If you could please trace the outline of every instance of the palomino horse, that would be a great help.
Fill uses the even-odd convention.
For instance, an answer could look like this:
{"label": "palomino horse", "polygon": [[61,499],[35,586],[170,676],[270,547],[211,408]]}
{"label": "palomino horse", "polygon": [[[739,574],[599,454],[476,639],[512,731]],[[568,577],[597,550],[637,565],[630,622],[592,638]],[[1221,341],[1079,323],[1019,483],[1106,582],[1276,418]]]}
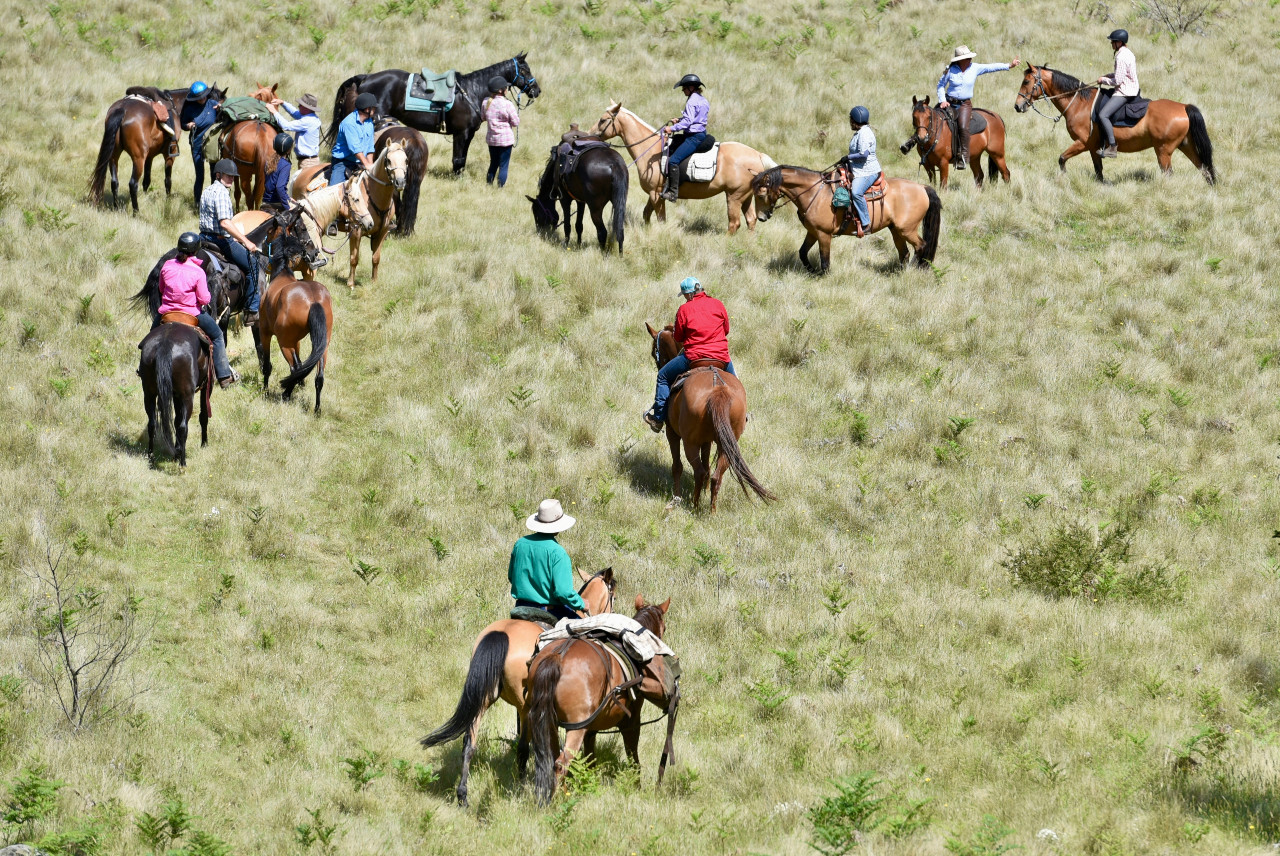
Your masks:
{"label": "palomino horse", "polygon": [[[147,416],[148,453],[154,456],[154,442],[157,426],[166,453],[177,458],[180,466],[185,467],[189,419],[192,415],[195,392],[202,391],[200,414],[201,446],[207,445],[207,426],[210,413],[209,400],[214,380],[212,372],[212,355],[203,348],[197,327],[178,323],[164,323],[152,329],[139,345],[141,352],[138,374],[141,379]],[[176,446],[171,432],[170,413],[176,438]]]}
{"label": "palomino horse", "polygon": [[552,233],[557,224],[556,202],[558,198],[563,208],[565,244],[569,244],[571,203],[577,201],[579,205],[576,226],[579,247],[582,241],[584,211],[589,207],[601,251],[607,248],[608,230],[602,217],[605,204],[612,204],[612,227],[619,254],[623,253],[629,174],[625,160],[612,148],[602,146],[587,149],[580,154],[570,174],[556,176],[557,149],[553,148],[541,179],[537,198],[526,196],[531,204],[536,227],[543,235]]}
{"label": "palomino horse", "polygon": [[[480,633],[473,645],[473,653],[461,695],[452,718],[420,741],[424,747],[438,746],[463,736],[464,740],[461,772],[456,796],[461,805],[467,805],[467,785],[471,760],[476,750],[479,729],[485,713],[500,698],[515,708],[518,734],[517,757],[520,774],[524,774],[528,759],[530,740],[525,713],[526,687],[529,663],[533,655],[537,640],[544,628],[535,622],[508,618],[493,622]],[[612,612],[616,582],[611,568],[606,568],[588,579],[578,592],[591,615]]]}
{"label": "palomino horse", "polygon": [[514,57],[468,73],[457,75],[455,96],[452,105],[443,111],[418,111],[406,109],[406,90],[410,72],[394,69],[353,76],[342,83],[337,90],[330,124],[325,135],[325,141],[331,145],[335,140],[339,124],[353,109],[357,94],[370,93],[378,99],[377,115],[388,115],[419,131],[445,134],[453,137],[452,167],[455,174],[461,173],[465,166],[469,147],[484,118],[481,106],[488,94],[488,81],[495,76],[502,77],[532,101],[542,93],[523,54]]}
{"label": "palomino horse", "polygon": [[[273,143],[278,131],[271,124],[258,120],[248,120],[234,124],[223,133],[220,139],[221,158],[229,158],[236,162],[240,175],[234,186],[234,205],[239,210],[242,193],[249,209],[258,209],[265,191],[265,177],[275,171],[280,157],[274,150]],[[263,102],[271,102],[276,96],[277,83],[269,88],[256,83],[256,91],[249,96]]]}
{"label": "palomino horse", "polygon": [[[1209,184],[1215,183],[1217,177],[1213,161],[1213,149],[1202,113],[1196,106],[1164,99],[1150,101],[1145,115],[1134,127],[1114,129],[1117,147],[1120,152],[1135,152],[1155,147],[1158,164],[1163,173],[1170,174],[1173,151],[1181,151],[1200,171]],[[1047,99],[1062,116],[1050,117],[1055,123],[1065,117],[1068,132],[1074,142],[1059,156],[1059,167],[1064,173],[1067,160],[1085,151],[1091,155],[1097,180],[1103,180],[1102,158],[1096,153],[1102,143],[1101,132],[1092,121],[1093,104],[1098,95],[1098,87],[1086,85],[1071,75],[1045,66],[1038,67],[1028,63],[1014,108],[1019,114],[1031,109],[1043,116],[1036,104]]]}
{"label": "palomino horse", "polygon": [[[282,355],[292,372],[282,380],[283,400],[290,400],[295,386],[302,382],[312,370],[316,368],[314,413],[319,416],[321,409],[321,392],[324,385],[324,372],[333,325],[333,311],[329,293],[323,285],[315,281],[294,279],[293,268],[305,261],[305,247],[299,239],[291,236],[281,238],[271,257],[270,283],[262,296],[258,323],[252,328],[261,368],[264,394],[268,388],[271,370],[270,347],[273,336],[278,340]],[[299,342],[309,335],[311,342],[311,353],[304,362],[299,357]]]}
{"label": "palomino horse", "polygon": [[[847,209],[834,210],[831,179],[822,173],[796,166],[780,166],[757,176],[752,183],[760,219],[765,221],[771,216],[780,196],[794,203],[799,220],[806,229],[807,234],[799,250],[799,258],[808,270],[814,270],[808,255],[814,243],[818,243],[820,254],[820,273],[824,274],[829,270],[831,238],[851,232],[853,214]],[[935,258],[940,230],[941,202],[934,188],[904,179],[885,178],[886,188],[883,198],[868,202],[872,224],[868,234],[888,228],[898,251],[900,263],[906,265],[909,245],[916,249],[915,262],[926,268]]]}
{"label": "palomino horse", "polygon": [[159,154],[164,158],[166,196],[171,193],[172,166],[178,153],[177,108],[171,103],[160,101],[169,111],[168,123],[173,134],[166,133],[151,101],[139,95],[122,98],[108,108],[101,146],[89,188],[92,201],[101,205],[106,176],[110,172],[113,204],[118,204],[118,163],[121,153],[128,151],[133,165],[129,186],[130,199],[134,213],[139,212],[137,191],[140,176],[144,192],[150,188],[152,160]]}
{"label": "palomino horse", "polygon": [[[754,229],[757,217],[752,208],[751,182],[754,176],[777,165],[769,156],[740,143],[724,142],[720,146],[715,177],[711,182],[681,181],[679,193],[681,199],[706,199],[722,193],[727,196],[729,235],[734,235],[741,225],[741,216],[745,216],[749,231]],[[665,221],[665,201],[660,196],[664,182],[661,166],[662,142],[661,133],[616,102],[606,110],[589,133],[605,139],[621,137],[637,170],[640,184],[648,196],[643,214],[645,223],[649,224],[651,214],[656,212],[660,223]]]}
{"label": "palomino horse", "polygon": [[[684,384],[669,396],[666,412],[666,433],[672,456],[673,504],[680,501],[683,468],[680,455],[681,440],[695,475],[693,507],[696,511],[710,471],[710,452],[713,441],[717,446],[716,471],[710,477],[710,509],[714,513],[723,475],[729,467],[747,496],[748,487],[764,500],[772,500],[777,498],[757,480],[743,458],[737,441],[746,426],[746,393],[737,377],[720,368],[696,368],[687,374]],[[646,328],[653,339],[652,354],[659,370],[680,352],[670,324],[659,332],[646,322]]]}
{"label": "palomino horse", "polygon": [[[935,179],[935,173],[940,172],[940,188],[947,189],[953,145],[951,126],[941,107],[930,107],[928,95],[922,101],[913,96],[912,121],[915,129],[899,149],[905,155],[913,146],[917,148],[931,184]],[[974,114],[982,114],[987,123],[985,129],[970,138],[970,164],[975,182],[980,189],[985,178],[980,163],[980,155],[984,150],[988,156],[988,170],[995,184],[1001,176],[1007,184],[1011,177],[1005,161],[1005,126],[1001,117],[992,111],[975,109]]]}
{"label": "palomino horse", "polygon": [[[659,687],[647,686],[649,679],[638,685],[633,698],[623,692],[628,681],[620,664],[593,640],[572,638],[546,646],[534,656],[529,666],[528,718],[535,759],[535,788],[539,803],[550,803],[573,757],[581,749],[588,755],[594,754],[596,733],[617,727],[629,759],[639,767],[638,745],[642,723],[640,712],[645,699],[666,707]],[[664,635],[670,600],[654,605],[645,604],[643,596],[637,594],[635,620],[660,638]],[[559,728],[566,728],[565,747],[560,747]],[[659,772],[659,784],[668,757],[665,749]]]}
{"label": "palomino horse", "polygon": [[399,141],[404,146],[407,160],[407,168],[403,192],[397,190],[394,195],[395,215],[395,234],[402,237],[412,236],[415,228],[421,185],[426,173],[429,154],[428,144],[421,132],[400,124],[389,124],[378,131],[375,137],[375,158],[388,144]]}

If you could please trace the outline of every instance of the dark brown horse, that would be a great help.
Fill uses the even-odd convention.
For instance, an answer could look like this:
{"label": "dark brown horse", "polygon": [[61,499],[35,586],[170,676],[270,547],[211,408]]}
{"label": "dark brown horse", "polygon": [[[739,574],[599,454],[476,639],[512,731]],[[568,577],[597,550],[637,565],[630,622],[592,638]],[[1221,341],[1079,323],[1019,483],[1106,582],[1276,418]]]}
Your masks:
{"label": "dark brown horse", "polygon": [[[1215,183],[1217,177],[1213,161],[1213,150],[1203,115],[1195,105],[1161,99],[1150,101],[1145,115],[1133,127],[1113,129],[1119,152],[1136,152],[1154,147],[1161,172],[1172,173],[1172,154],[1180,150],[1200,171],[1209,184]],[[1065,116],[1068,133],[1074,142],[1059,156],[1059,167],[1064,173],[1067,160],[1086,151],[1091,155],[1097,180],[1103,180],[1102,159],[1097,152],[1102,142],[1100,130],[1092,120],[1093,105],[1100,92],[1097,87],[1084,84],[1073,76],[1046,66],[1035,66],[1028,63],[1014,108],[1021,114],[1031,109],[1043,116],[1036,103],[1049,101],[1062,116],[1051,117],[1055,123]]]}
{"label": "dark brown horse", "polygon": [[569,174],[557,175],[558,151],[553,148],[541,178],[537,198],[526,196],[531,204],[537,229],[544,234],[550,234],[558,224],[556,205],[557,199],[563,209],[563,225],[566,246],[570,236],[570,209],[573,202],[579,203],[576,226],[579,247],[582,242],[584,211],[589,208],[601,251],[607,248],[608,231],[603,218],[603,210],[606,204],[612,204],[612,227],[619,254],[623,253],[629,173],[625,159],[611,147],[602,145],[582,151]]}
{"label": "dark brown horse", "polygon": [[213,385],[212,357],[202,345],[201,337],[196,327],[178,323],[164,323],[150,331],[139,345],[141,352],[138,374],[142,382],[147,419],[148,453],[154,457],[154,440],[158,426],[165,453],[176,457],[180,465],[185,467],[189,420],[192,414],[195,393],[202,390],[200,415],[201,445],[207,445],[207,428],[209,416],[209,400]]}
{"label": "dark brown horse", "polygon": [[472,72],[457,75],[456,95],[452,105],[446,112],[422,112],[405,110],[406,89],[410,72],[394,69],[353,76],[342,83],[336,92],[331,122],[325,134],[325,141],[331,145],[335,141],[339,123],[353,110],[357,94],[369,92],[378,99],[378,114],[392,116],[406,125],[420,131],[453,135],[452,169],[456,175],[465,168],[469,146],[484,117],[480,106],[488,94],[488,81],[495,76],[503,77],[515,88],[532,100],[542,93],[528,65],[525,53]]}
{"label": "dark brown horse", "polygon": [[[424,748],[442,745],[460,737],[464,738],[461,772],[457,790],[458,804],[467,805],[469,767],[476,749],[480,725],[488,709],[501,698],[516,709],[517,733],[517,757],[519,773],[523,777],[527,764],[530,742],[525,713],[528,667],[543,627],[532,621],[507,618],[492,623],[481,632],[473,644],[473,652],[461,696],[451,719],[421,740]],[[606,568],[586,580],[579,592],[591,616],[613,611],[616,583],[612,568]]]}
{"label": "dark brown horse", "polygon": [[421,185],[426,173],[429,153],[426,139],[419,131],[400,124],[392,124],[381,129],[375,137],[375,158],[388,144],[399,141],[403,144],[407,160],[404,190],[396,189],[393,195],[396,226],[393,233],[403,237],[411,236],[415,228]]}
{"label": "dark brown horse", "polygon": [[164,158],[166,196],[171,193],[172,166],[178,153],[178,108],[162,101],[168,109],[171,134],[165,131],[151,101],[140,95],[132,95],[115,102],[108,108],[100,151],[89,186],[90,197],[95,204],[101,204],[107,173],[110,172],[113,204],[118,204],[118,163],[121,153],[128,151],[133,166],[129,187],[130,199],[134,213],[138,212],[137,190],[140,177],[144,192],[150,188],[152,161],[158,154]]}
{"label": "dark brown horse", "polygon": [[[905,155],[913,146],[917,148],[931,184],[935,182],[935,173],[940,173],[940,187],[946,190],[953,152],[953,134],[944,109],[930,106],[928,95],[922,101],[913,96],[912,122],[914,133],[900,146],[900,152]],[[974,114],[981,114],[987,123],[984,130],[970,137],[971,168],[976,185],[981,189],[984,181],[984,174],[980,164],[980,155],[984,150],[988,156],[988,169],[993,181],[997,183],[1002,176],[1007,184],[1011,178],[1005,159],[1005,126],[1001,116],[989,110],[975,109]]]}
{"label": "dark brown horse", "polygon": [[[220,138],[220,158],[229,158],[237,164],[239,177],[233,187],[235,209],[240,210],[241,197],[244,196],[247,210],[259,209],[264,194],[266,177],[277,168],[279,157],[272,146],[278,130],[269,123],[258,120],[247,120],[233,124],[223,132]],[[278,83],[268,87],[255,83],[256,89],[249,97],[267,103],[275,99]]]}
{"label": "dark brown horse", "polygon": [[[719,368],[704,368],[690,372],[681,388],[671,394],[667,402],[666,433],[672,456],[673,504],[680,502],[683,470],[680,453],[681,441],[695,476],[693,508],[698,509],[702,490],[710,475],[710,508],[714,514],[722,478],[727,468],[732,470],[746,496],[748,487],[765,501],[777,499],[755,477],[743,458],[737,441],[746,426],[746,393],[736,376]],[[670,325],[659,332],[646,322],[646,327],[653,340],[651,353],[659,370],[680,352]],[[715,474],[710,473],[710,453],[712,442],[718,447]]]}
{"label": "dark brown horse", "polygon": [[[597,642],[584,639],[569,639],[549,645],[535,655],[529,665],[528,718],[535,759],[535,787],[539,802],[545,805],[551,801],[573,757],[582,748],[588,756],[594,754],[596,733],[617,727],[621,735],[628,758],[639,767],[638,746],[642,722],[641,709],[646,699],[665,708],[668,701],[650,679],[640,684],[633,698],[618,690],[628,681],[619,663]],[[662,604],[648,605],[639,594],[635,602],[635,620],[660,638],[664,635],[670,598]],[[564,748],[560,748],[559,731],[562,726],[567,730]],[[665,750],[659,773],[659,783],[667,760]]]}
{"label": "dark brown horse", "polygon": [[[321,394],[324,384],[324,372],[333,324],[333,311],[329,293],[323,285],[315,281],[295,279],[293,269],[306,261],[305,247],[299,239],[290,236],[282,238],[271,256],[270,283],[262,296],[258,321],[252,329],[261,369],[264,394],[268,388],[271,370],[270,349],[273,336],[278,340],[281,354],[292,371],[281,381],[283,401],[290,400],[295,386],[302,382],[312,370],[316,370],[314,413],[321,414]],[[299,343],[308,336],[311,342],[311,353],[305,361],[301,360]]]}

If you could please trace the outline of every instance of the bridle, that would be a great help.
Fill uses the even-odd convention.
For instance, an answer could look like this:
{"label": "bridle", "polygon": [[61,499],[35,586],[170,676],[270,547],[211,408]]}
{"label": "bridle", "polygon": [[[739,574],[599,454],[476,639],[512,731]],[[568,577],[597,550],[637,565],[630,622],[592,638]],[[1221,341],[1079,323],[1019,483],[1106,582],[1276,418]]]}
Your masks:
{"label": "bridle", "polygon": [[[816,201],[818,194],[814,193],[803,210],[799,210],[799,201],[812,190],[818,186],[829,182],[824,171],[818,173],[819,179],[809,186],[797,192],[794,197],[783,187],[782,180],[781,168],[774,168],[778,169],[776,185],[773,181],[766,182],[770,185],[763,188],[767,193],[776,191],[776,195],[770,201],[770,207],[767,216],[771,217],[778,206],[791,202],[796,205],[801,216],[806,216]],[[780,202],[778,196],[784,197]],[[757,203],[757,212],[759,208]]]}
{"label": "bridle", "polygon": [[519,58],[513,58],[512,61],[514,69],[514,77],[511,85],[517,89],[519,93],[516,97],[515,101],[517,110],[522,110],[524,105],[520,99],[520,94],[524,95],[529,99],[527,103],[531,103],[535,96],[530,94],[529,89],[536,84],[536,79],[532,74],[526,75],[521,71]]}
{"label": "bridle", "polygon": [[[929,116],[928,127],[928,134],[924,139],[920,139],[918,134],[919,126],[916,127],[914,136],[917,144],[922,150],[921,158],[922,162],[936,149],[939,135],[935,133],[935,123],[943,121],[942,117],[937,114],[943,108],[930,107],[926,106],[926,110]],[[927,143],[929,147],[927,151],[922,149]]]}
{"label": "bridle", "polygon": [[[607,130],[612,131],[612,135],[623,136],[617,127],[616,120],[619,113],[609,113],[608,125],[601,127],[600,135],[604,136]],[[631,160],[629,167],[637,164],[639,159],[643,157],[657,145],[661,144],[663,140],[659,139],[647,147]],[[647,140],[662,136],[662,129],[660,128],[650,134],[635,141],[637,146]],[[629,150],[632,144],[626,143],[625,139],[622,144],[605,143],[614,148],[620,148]]]}
{"label": "bridle", "polygon": [[[1044,86],[1041,72],[1045,67],[1038,68],[1030,66],[1035,78],[1031,98],[1020,93],[1020,97],[1039,115],[1050,120],[1055,124],[1065,118],[1068,111],[1080,92],[1089,89],[1089,86],[1082,86],[1068,92],[1053,94],[1048,94]],[[1073,97],[1057,116],[1051,116],[1040,111],[1035,102],[1041,100],[1053,100],[1069,94]]]}
{"label": "bridle", "polygon": [[[616,585],[612,585],[605,583],[608,596],[604,612],[613,612],[614,601],[615,597]],[[578,591],[579,596],[583,595],[590,584],[611,569],[606,568],[594,574],[584,582]]]}

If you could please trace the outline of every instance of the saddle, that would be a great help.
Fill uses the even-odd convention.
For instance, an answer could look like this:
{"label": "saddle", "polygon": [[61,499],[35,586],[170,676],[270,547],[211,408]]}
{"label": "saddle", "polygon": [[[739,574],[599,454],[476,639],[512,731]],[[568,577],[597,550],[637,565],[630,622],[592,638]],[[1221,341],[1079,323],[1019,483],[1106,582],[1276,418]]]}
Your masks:
{"label": "saddle", "polygon": [[[1135,126],[1145,116],[1151,100],[1142,97],[1140,94],[1111,116],[1112,127],[1123,128]],[[1096,124],[1099,110],[1113,97],[1114,91],[1100,88],[1091,113],[1091,123]]]}
{"label": "saddle", "polygon": [[727,365],[721,361],[707,359],[691,361],[691,369],[678,376],[670,388],[668,400],[674,397],[676,393],[680,391],[690,377],[710,371],[722,371],[727,370]]}
{"label": "saddle", "polygon": [[[706,183],[712,181],[717,173],[719,143],[712,135],[707,134],[694,154],[684,160],[681,164],[681,181]],[[676,134],[669,139],[661,160],[661,170],[665,176],[671,150],[678,146],[683,135]]]}
{"label": "saddle", "polygon": [[454,69],[441,74],[436,74],[424,67],[419,74],[410,74],[407,83],[404,110],[416,112],[445,112],[451,109],[456,95],[457,73]]}
{"label": "saddle", "polygon": [[[951,133],[952,147],[951,155],[953,159],[957,159],[960,153],[958,127],[958,119],[955,107],[941,108],[934,107],[942,113],[949,127]],[[970,115],[969,132],[971,136],[985,131],[988,125],[986,117],[983,115],[984,111],[977,108],[973,108]]]}
{"label": "saddle", "polygon": [[[827,181],[834,185],[832,206],[834,210],[850,209],[853,204],[851,171],[843,163],[830,173],[825,175]],[[882,171],[864,194],[864,200],[869,203],[882,199],[887,187],[884,175]]]}
{"label": "saddle", "polygon": [[139,101],[149,105],[154,113],[157,123],[166,134],[170,136],[169,149],[169,156],[176,156],[178,152],[177,140],[178,134],[176,117],[168,104],[163,100],[152,96],[151,92],[160,93],[160,91],[139,87],[132,87],[127,91],[126,99]]}
{"label": "saddle", "polygon": [[559,619],[547,611],[535,607],[523,606],[515,606],[510,610],[509,617],[514,620],[528,621],[539,625],[544,631],[549,630],[556,624]]}
{"label": "saddle", "polygon": [[673,697],[680,674],[680,665],[675,653],[658,637],[627,616],[607,613],[576,620],[562,620],[552,629],[541,634],[535,648],[535,652],[557,641],[567,639],[582,639],[598,643],[619,664],[624,676],[623,686],[634,697],[637,687],[644,692],[643,682],[648,679],[661,685],[664,698]]}
{"label": "saddle", "polygon": [[578,132],[578,135],[553,147],[552,152],[556,159],[554,176],[556,185],[560,184],[565,177],[572,174],[576,169],[579,160],[582,154],[593,149],[604,148],[609,148],[609,144],[597,137],[591,136]]}

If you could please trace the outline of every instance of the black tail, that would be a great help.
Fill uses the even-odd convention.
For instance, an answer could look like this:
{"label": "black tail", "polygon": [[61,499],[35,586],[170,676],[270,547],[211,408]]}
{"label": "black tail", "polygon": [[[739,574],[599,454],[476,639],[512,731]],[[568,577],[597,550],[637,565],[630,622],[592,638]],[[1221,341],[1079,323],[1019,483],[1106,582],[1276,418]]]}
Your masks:
{"label": "black tail", "polygon": [[466,733],[485,709],[496,701],[499,695],[505,664],[509,649],[509,638],[505,632],[493,631],[483,637],[473,654],[460,699],[451,719],[419,741],[423,747],[432,747],[452,741]]}
{"label": "black tail", "polygon": [[1189,137],[1196,154],[1200,160],[1208,182],[1213,185],[1217,179],[1216,170],[1213,163],[1213,147],[1207,132],[1206,124],[1202,113],[1195,105],[1187,104],[1186,109],[1189,122]]}
{"label": "black tail", "polygon": [[161,297],[159,286],[159,276],[164,263],[177,255],[177,250],[171,250],[159,259],[150,271],[142,288],[130,298],[133,307],[151,317],[157,314],[159,310]]}
{"label": "black tail", "polygon": [[916,264],[922,267],[928,267],[933,261],[936,255],[940,231],[941,215],[941,200],[932,186],[925,186],[929,202],[927,211],[923,221],[923,246],[916,252],[915,259]]}
{"label": "black tail", "polygon": [[286,396],[292,393],[293,388],[304,380],[324,356],[327,346],[328,329],[326,315],[320,302],[311,303],[308,313],[308,326],[311,343],[311,352],[306,360],[280,382]]}
{"label": "black tail", "polygon": [[125,112],[123,108],[116,108],[114,104],[108,113],[99,154],[89,187],[90,198],[94,204],[101,204],[103,195],[106,177],[112,161],[115,155],[119,135],[123,121]]}
{"label": "black tail", "polygon": [[775,500],[776,496],[763,486],[752,473],[742,456],[730,419],[731,399],[732,395],[727,386],[721,385],[712,392],[707,402],[707,412],[712,422],[716,434],[718,451],[717,456],[723,455],[727,458],[730,468],[746,495],[748,487],[764,500]]}
{"label": "black tail", "polygon": [[396,231],[399,235],[407,237],[414,233],[421,186],[426,170],[428,155],[427,148],[419,148],[415,141],[406,144],[407,163],[406,184],[396,213],[397,225]]}
{"label": "black tail", "polygon": [[154,367],[158,394],[157,418],[160,424],[160,436],[166,454],[173,457],[176,453],[173,435],[173,418],[174,414],[173,401],[173,345],[169,342],[164,342],[157,350]]}
{"label": "black tail", "polygon": [[998,184],[1001,177],[994,155],[988,150],[987,155],[987,167],[988,177],[994,184]]}
{"label": "black tail", "polygon": [[347,114],[346,103],[346,94],[349,87],[358,88],[366,76],[362,74],[349,78],[340,85],[335,96],[334,106],[331,116],[331,122],[322,139],[326,145],[332,146],[336,139],[339,124]]}
{"label": "black tail", "polygon": [[626,217],[626,203],[629,187],[629,171],[624,164],[620,170],[615,163],[613,171],[611,204],[612,208],[612,230],[619,254],[623,253],[624,236]]}
{"label": "black tail", "polygon": [[561,657],[553,656],[542,661],[530,678],[526,712],[535,759],[535,789],[539,802],[544,805],[549,803],[554,795],[557,783],[556,762],[560,751],[558,719],[555,706],[557,686],[561,676]]}

